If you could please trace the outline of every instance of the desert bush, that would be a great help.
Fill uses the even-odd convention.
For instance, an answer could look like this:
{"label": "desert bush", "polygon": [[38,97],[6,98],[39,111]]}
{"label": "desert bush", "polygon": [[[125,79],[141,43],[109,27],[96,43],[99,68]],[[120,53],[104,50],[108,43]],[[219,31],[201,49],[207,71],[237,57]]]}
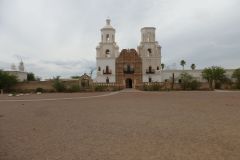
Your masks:
{"label": "desert bush", "polygon": [[233,73],[232,78],[234,78],[236,81],[235,87],[236,89],[240,89],[240,68],[236,69]]}
{"label": "desert bush", "polygon": [[114,86],[112,90],[113,91],[118,91],[122,89],[118,86]]}
{"label": "desert bush", "polygon": [[189,74],[185,72],[180,75],[181,81],[180,85],[183,90],[196,90],[200,88],[201,84],[200,82],[196,80]]}
{"label": "desert bush", "polygon": [[190,84],[191,91],[192,90],[198,90],[200,88],[201,84],[199,81],[195,80],[193,80]]}
{"label": "desert bush", "polygon": [[94,87],[94,90],[97,91],[106,91],[107,90],[107,86],[99,85],[98,85]]}
{"label": "desert bush", "polygon": [[143,90],[146,91],[159,91],[163,88],[162,87],[159,83],[153,83],[151,84],[147,85],[149,84],[144,84],[143,86]]}
{"label": "desert bush", "polygon": [[80,92],[81,90],[80,86],[78,85],[71,85],[69,89],[68,90],[68,91],[73,92]]}
{"label": "desert bush", "polygon": [[151,87],[152,91],[160,91],[161,89],[161,85],[157,83],[154,83]]}
{"label": "desert bush", "polygon": [[39,87],[37,88],[36,88],[35,92],[44,92],[44,89]]}
{"label": "desert bush", "polygon": [[6,91],[9,91],[11,87],[13,87],[17,82],[17,77],[13,75],[11,75],[8,73],[1,70],[0,71],[0,89],[2,89]]}
{"label": "desert bush", "polygon": [[66,86],[65,85],[61,80],[60,82],[60,77],[59,76],[55,78],[54,77],[53,88],[58,92],[62,92],[66,91]]}

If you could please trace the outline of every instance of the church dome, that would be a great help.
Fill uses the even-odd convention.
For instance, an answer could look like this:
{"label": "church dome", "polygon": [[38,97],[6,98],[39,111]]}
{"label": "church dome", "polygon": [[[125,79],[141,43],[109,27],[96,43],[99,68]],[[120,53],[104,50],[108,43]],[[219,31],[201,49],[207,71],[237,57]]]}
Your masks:
{"label": "church dome", "polygon": [[106,19],[106,25],[100,30],[107,30],[112,29],[110,30],[115,30],[111,25],[111,20],[110,19]]}

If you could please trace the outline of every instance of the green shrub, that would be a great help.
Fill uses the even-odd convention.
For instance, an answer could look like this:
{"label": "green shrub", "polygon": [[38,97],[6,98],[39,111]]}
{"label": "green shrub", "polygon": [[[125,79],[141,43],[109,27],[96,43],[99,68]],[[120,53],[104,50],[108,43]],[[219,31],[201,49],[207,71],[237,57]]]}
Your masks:
{"label": "green shrub", "polygon": [[156,83],[152,85],[151,88],[152,91],[160,91],[161,89],[161,85]]}
{"label": "green shrub", "polygon": [[71,85],[69,89],[67,89],[71,92],[80,92],[81,90],[80,86],[78,85]]}
{"label": "green shrub", "polygon": [[117,86],[114,86],[112,90],[113,91],[117,91],[121,90],[121,88]]}
{"label": "green shrub", "polygon": [[201,84],[199,81],[195,80],[193,80],[190,84],[191,91],[192,90],[198,90],[200,88]]}
{"label": "green shrub", "polygon": [[234,78],[236,81],[235,87],[236,89],[240,89],[240,68],[236,69],[233,73],[232,78]]}
{"label": "green shrub", "polygon": [[44,92],[44,89],[39,87],[37,89],[36,87],[36,92]]}
{"label": "green shrub", "polygon": [[107,91],[107,86],[106,86],[99,85],[95,86],[94,90],[97,91]]}
{"label": "green shrub", "polygon": [[153,83],[148,85],[144,84],[143,86],[143,90],[146,91],[159,91],[163,88],[162,87],[159,83]]}
{"label": "green shrub", "polygon": [[12,87],[17,83],[17,77],[13,75],[11,75],[8,73],[1,70],[0,71],[0,89],[2,89],[6,91],[9,91],[11,88]]}
{"label": "green shrub", "polygon": [[185,72],[180,75],[181,81],[181,83],[180,84],[182,89],[185,90],[196,90],[200,88],[201,84],[201,83],[193,78],[194,77],[189,74]]}
{"label": "green shrub", "polygon": [[54,78],[53,87],[57,92],[62,92],[66,91],[66,87],[64,83],[61,81],[60,82],[60,77],[59,76],[56,78]]}
{"label": "green shrub", "polygon": [[[209,88],[211,89],[215,89],[216,87],[220,88],[222,83],[223,83],[226,77],[225,72],[226,72],[224,68],[216,66],[212,66],[212,67],[205,68],[202,72],[202,77],[207,80],[209,84]],[[215,81],[215,86],[213,86],[213,85]],[[221,84],[218,84],[219,83]]]}
{"label": "green shrub", "polygon": [[148,91],[148,86],[144,84],[143,86],[143,90],[146,91]]}

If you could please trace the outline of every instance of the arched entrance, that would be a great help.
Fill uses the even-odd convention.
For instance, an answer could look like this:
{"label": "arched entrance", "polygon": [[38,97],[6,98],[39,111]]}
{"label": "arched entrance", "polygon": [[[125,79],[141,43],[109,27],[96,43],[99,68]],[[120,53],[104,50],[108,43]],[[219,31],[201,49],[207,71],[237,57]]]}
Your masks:
{"label": "arched entrance", "polygon": [[132,88],[132,79],[131,78],[127,78],[125,82],[126,86],[126,88]]}

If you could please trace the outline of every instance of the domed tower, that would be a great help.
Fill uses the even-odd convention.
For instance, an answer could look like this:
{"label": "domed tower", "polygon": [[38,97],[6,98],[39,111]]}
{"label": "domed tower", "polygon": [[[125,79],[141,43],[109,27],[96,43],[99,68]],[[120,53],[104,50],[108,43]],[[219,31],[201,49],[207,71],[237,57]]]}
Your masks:
{"label": "domed tower", "polygon": [[108,19],[106,20],[106,24],[101,30],[101,41],[97,47],[96,50],[96,54],[97,72],[97,76],[95,80],[96,82],[107,83],[115,83],[115,60],[116,58],[119,54],[119,48],[116,43],[115,40],[115,29],[111,26],[111,22],[110,19]]}
{"label": "domed tower", "polygon": [[138,50],[139,54],[142,59],[142,68],[143,82],[160,82],[161,80],[160,73],[161,75],[161,47],[155,39],[155,32],[156,28],[152,27],[145,27],[141,29],[141,41],[139,47],[138,45]]}
{"label": "domed tower", "polygon": [[22,60],[21,61],[19,64],[19,68],[18,66],[19,70],[19,71],[24,72],[24,64]]}

